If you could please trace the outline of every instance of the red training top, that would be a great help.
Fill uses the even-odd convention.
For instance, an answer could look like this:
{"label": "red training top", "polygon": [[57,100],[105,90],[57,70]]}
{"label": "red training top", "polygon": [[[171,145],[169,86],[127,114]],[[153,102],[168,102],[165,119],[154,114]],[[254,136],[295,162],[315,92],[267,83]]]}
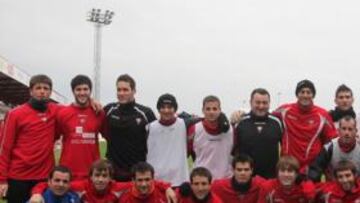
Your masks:
{"label": "red training top", "polygon": [[286,104],[278,108],[273,114],[277,116],[282,120],[284,127],[284,131],[282,141],[282,154],[294,156],[300,163],[301,171],[304,172],[306,168],[317,156],[320,152],[324,144],[337,136],[337,132],[332,120],[327,111],[324,109],[314,105],[306,109],[301,108],[298,103],[293,103],[291,104]]}
{"label": "red training top", "polygon": [[315,187],[315,185],[310,181],[304,181],[300,184],[293,185],[291,188],[286,188],[282,186],[278,179],[270,179],[264,183],[260,191],[258,203],[282,202],[291,203],[301,203],[310,201],[314,199],[316,194]]}
{"label": "red training top", "polygon": [[244,193],[240,193],[233,189],[232,185],[231,183],[232,179],[224,179],[216,180],[212,183],[211,188],[212,192],[216,194],[223,202],[230,203],[234,202],[251,203],[255,203],[258,201],[260,189],[262,184],[266,181],[265,180],[259,176],[254,176],[251,181],[251,185],[248,191]]}
{"label": "red training top", "polygon": [[118,202],[121,203],[167,203],[167,199],[166,198],[164,189],[159,187],[153,182],[151,186],[150,192],[146,195],[144,195],[140,194],[136,187],[134,185],[120,197]]}
{"label": "red training top", "polygon": [[54,103],[49,103],[46,112],[41,112],[34,109],[27,103],[26,103],[9,111],[6,115],[4,127],[0,142],[0,181],[7,181],[8,178],[20,180],[37,180],[46,179],[54,166],[54,154],[53,152],[56,129],[55,128],[55,116],[60,107],[60,106]]}
{"label": "red training top", "polygon": [[[181,195],[179,189],[176,190],[177,193],[178,203],[197,203],[198,201],[193,198],[192,195],[186,196],[186,197]],[[203,203],[223,203],[223,202],[217,195],[212,192],[210,192],[208,201],[205,202],[201,201]],[[229,203],[231,202],[226,202]]]}
{"label": "red training top", "polygon": [[73,176],[73,180],[85,179],[88,175],[88,171],[92,163],[100,158],[98,138],[98,134],[102,129],[105,117],[104,112],[100,111],[97,115],[94,111],[91,106],[83,108],[72,104],[72,105],[62,108],[58,113],[56,117],[56,124],[59,132],[63,135],[62,140],[62,151],[60,159],[60,164],[69,168],[72,172]]}
{"label": "red training top", "polygon": [[336,182],[325,182],[321,189],[322,202],[327,203],[335,203],[339,202],[346,203],[356,203],[360,202],[360,178],[359,180],[358,178],[356,187],[351,190],[352,191],[346,192],[344,191],[341,186]]}

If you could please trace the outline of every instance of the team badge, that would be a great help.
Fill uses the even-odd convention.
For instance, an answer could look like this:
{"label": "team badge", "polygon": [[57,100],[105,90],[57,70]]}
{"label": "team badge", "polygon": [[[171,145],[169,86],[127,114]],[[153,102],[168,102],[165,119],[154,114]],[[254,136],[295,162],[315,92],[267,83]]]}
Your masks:
{"label": "team badge", "polygon": [[82,118],[79,120],[80,124],[85,124],[86,120],[87,119]]}
{"label": "team badge", "polygon": [[111,118],[118,120],[120,119],[120,117],[115,115],[111,115]]}
{"label": "team badge", "polygon": [[142,120],[141,118],[136,118],[136,121],[137,125],[141,125],[140,124]]}

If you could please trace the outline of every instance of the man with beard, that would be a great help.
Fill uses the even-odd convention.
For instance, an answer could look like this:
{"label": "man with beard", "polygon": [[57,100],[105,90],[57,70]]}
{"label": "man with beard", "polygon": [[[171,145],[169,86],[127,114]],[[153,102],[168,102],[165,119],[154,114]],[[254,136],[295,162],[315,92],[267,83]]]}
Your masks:
{"label": "man with beard", "polygon": [[266,89],[258,88],[252,91],[250,100],[251,112],[244,116],[238,125],[235,131],[235,144],[233,154],[247,154],[255,161],[253,174],[268,178],[272,178],[276,177],[276,164],[279,158],[279,148],[281,143],[282,129],[281,121],[276,117],[269,114],[270,102],[270,95]]}
{"label": "man with beard", "polygon": [[356,168],[353,163],[349,161],[343,160],[338,163],[334,168],[335,181],[327,182],[322,186],[320,190],[321,202],[328,203],[356,203],[360,202],[360,181],[357,174]]}
{"label": "man with beard", "polygon": [[321,176],[324,172],[327,176],[327,180],[333,180],[333,170],[337,163],[342,160],[348,160],[353,162],[358,171],[360,171],[360,144],[356,140],[357,129],[356,126],[356,120],[348,115],[340,119],[339,124],[338,133],[339,131],[339,137],[334,139],[329,143],[325,146],[319,155],[309,167],[308,177],[314,181],[320,182]]}
{"label": "man with beard", "polygon": [[310,202],[314,199],[316,194],[315,189],[315,185],[310,181],[302,181],[299,172],[300,168],[300,164],[294,157],[290,156],[282,156],[277,165],[277,178],[266,181],[262,186],[260,191],[258,203],[286,202],[287,203],[297,203]]}
{"label": "man with beard", "polygon": [[338,127],[338,123],[342,117],[346,116],[350,116],[354,118],[356,118],[356,114],[353,109],[353,104],[354,100],[352,91],[349,87],[344,84],[341,85],[337,87],[335,94],[335,103],[336,105],[334,110],[330,110],[329,113],[333,120],[336,126],[337,127]]}
{"label": "man with beard", "polygon": [[178,202],[181,203],[223,203],[223,202],[215,193],[211,191],[211,187],[212,177],[211,172],[207,169],[203,167],[198,167],[193,169],[190,175],[190,189],[188,183],[185,183],[181,185],[177,192],[178,192]]}
{"label": "man with beard", "polygon": [[147,125],[156,119],[156,118],[152,110],[148,107],[139,104],[135,102],[136,85],[135,80],[130,76],[126,74],[119,76],[116,82],[117,94],[118,102],[108,104],[104,108],[106,114],[107,128],[107,150],[106,157],[113,163],[115,171],[114,178],[118,181],[131,181],[131,170],[132,166],[141,161],[145,161],[147,152],[147,135],[148,137]]}
{"label": "man with beard", "polygon": [[60,158],[60,164],[69,168],[73,174],[73,180],[86,179],[88,175],[88,170],[93,162],[100,158],[98,138],[99,131],[102,129],[105,116],[103,111],[96,113],[90,105],[90,100],[92,85],[90,78],[84,75],[76,75],[71,82],[71,86],[75,101],[74,103],[61,109],[56,116],[56,123],[58,131],[62,136],[62,150]]}
{"label": "man with beard", "polygon": [[337,136],[336,129],[331,118],[326,110],[313,104],[313,100],[315,96],[316,92],[314,84],[308,80],[302,80],[297,84],[296,91],[297,102],[283,105],[281,106],[273,113],[281,119],[284,127],[284,132],[283,132],[281,153],[284,155],[290,155],[295,157],[300,163],[300,173],[306,173],[308,166],[319,154],[325,144]]}
{"label": "man with beard", "polygon": [[250,156],[245,155],[241,154],[234,158],[232,162],[233,172],[234,176],[232,178],[216,180],[212,183],[211,187],[211,191],[217,195],[224,202],[230,203],[234,202],[251,203],[258,202],[259,194],[261,186],[265,181],[264,179],[258,176],[253,177],[254,163]]}
{"label": "man with beard", "polygon": [[8,202],[15,203],[22,203],[28,200],[30,196],[30,192],[32,187],[39,182],[47,179],[48,175],[54,166],[54,156],[53,149],[55,137],[55,117],[58,110],[59,106],[54,103],[50,102],[50,97],[52,90],[52,81],[47,75],[36,75],[30,78],[30,101],[9,111],[6,116],[3,132],[0,144],[0,197],[7,196]]}

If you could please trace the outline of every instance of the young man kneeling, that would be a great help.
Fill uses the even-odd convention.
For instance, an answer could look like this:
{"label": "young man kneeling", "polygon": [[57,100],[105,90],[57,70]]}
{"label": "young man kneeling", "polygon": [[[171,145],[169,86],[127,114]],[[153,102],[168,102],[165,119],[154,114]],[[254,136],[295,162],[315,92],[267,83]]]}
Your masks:
{"label": "young man kneeling", "polygon": [[297,159],[291,156],[282,156],[277,165],[277,178],[266,181],[261,188],[258,203],[284,202],[289,203],[301,203],[308,202],[312,201],[315,197],[315,185],[310,181],[303,181],[299,174],[300,170],[300,165]]}
{"label": "young man kneeling", "polygon": [[223,202],[216,194],[211,191],[212,175],[210,171],[204,167],[198,167],[193,169],[190,175],[190,186],[189,183],[183,183],[179,188],[177,192],[178,194],[178,202],[181,203],[199,203],[197,202],[206,203],[223,203]]}

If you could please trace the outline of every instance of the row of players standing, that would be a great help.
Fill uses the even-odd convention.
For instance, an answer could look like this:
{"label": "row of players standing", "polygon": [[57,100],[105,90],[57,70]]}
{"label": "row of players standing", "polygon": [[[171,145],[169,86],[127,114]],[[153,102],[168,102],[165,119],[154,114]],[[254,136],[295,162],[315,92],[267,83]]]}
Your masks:
{"label": "row of players standing", "polygon": [[[29,102],[12,110],[7,114],[1,135],[0,166],[0,195],[7,195],[10,202],[21,202],[29,197],[29,192],[36,183],[45,180],[54,165],[53,142],[62,135],[63,149],[59,163],[72,169],[75,179],[86,178],[88,169],[93,161],[99,159],[98,136],[99,131],[107,140],[107,157],[115,167],[115,180],[126,181],[131,179],[130,168],[138,162],[146,160],[155,166],[156,178],[167,180],[176,186],[189,179],[187,152],[193,156],[195,166],[204,166],[211,171],[215,179],[231,177],[231,154],[246,153],[255,159],[255,173],[266,178],[276,177],[275,167],[279,153],[278,144],[282,141],[282,153],[295,156],[300,162],[301,171],[305,172],[307,167],[320,152],[324,144],[337,135],[331,116],[323,109],[314,105],[315,88],[312,82],[306,80],[299,82],[296,88],[297,102],[283,106],[273,113],[279,117],[269,115],[270,95],[265,89],[255,89],[251,95],[251,112],[242,118],[235,131],[236,137],[226,117],[221,111],[220,100],[215,96],[204,97],[203,106],[204,119],[199,119],[185,116],[181,119],[175,116],[177,108],[176,98],[166,93],[159,98],[157,107],[161,117],[157,121],[151,109],[135,102],[136,85],[134,79],[127,75],[120,75],[116,82],[118,102],[108,104],[103,111],[99,110],[99,104],[90,100],[92,84],[88,77],[80,75],[72,79],[71,86],[74,94],[75,102],[68,106],[61,106],[49,102],[52,86],[51,79],[43,75],[36,75],[30,81],[30,90],[31,98]],[[346,114],[355,116],[351,108],[341,109],[341,102],[332,114],[335,121]],[[335,95],[350,94],[352,101],[352,91],[345,86],[341,86]]]}

